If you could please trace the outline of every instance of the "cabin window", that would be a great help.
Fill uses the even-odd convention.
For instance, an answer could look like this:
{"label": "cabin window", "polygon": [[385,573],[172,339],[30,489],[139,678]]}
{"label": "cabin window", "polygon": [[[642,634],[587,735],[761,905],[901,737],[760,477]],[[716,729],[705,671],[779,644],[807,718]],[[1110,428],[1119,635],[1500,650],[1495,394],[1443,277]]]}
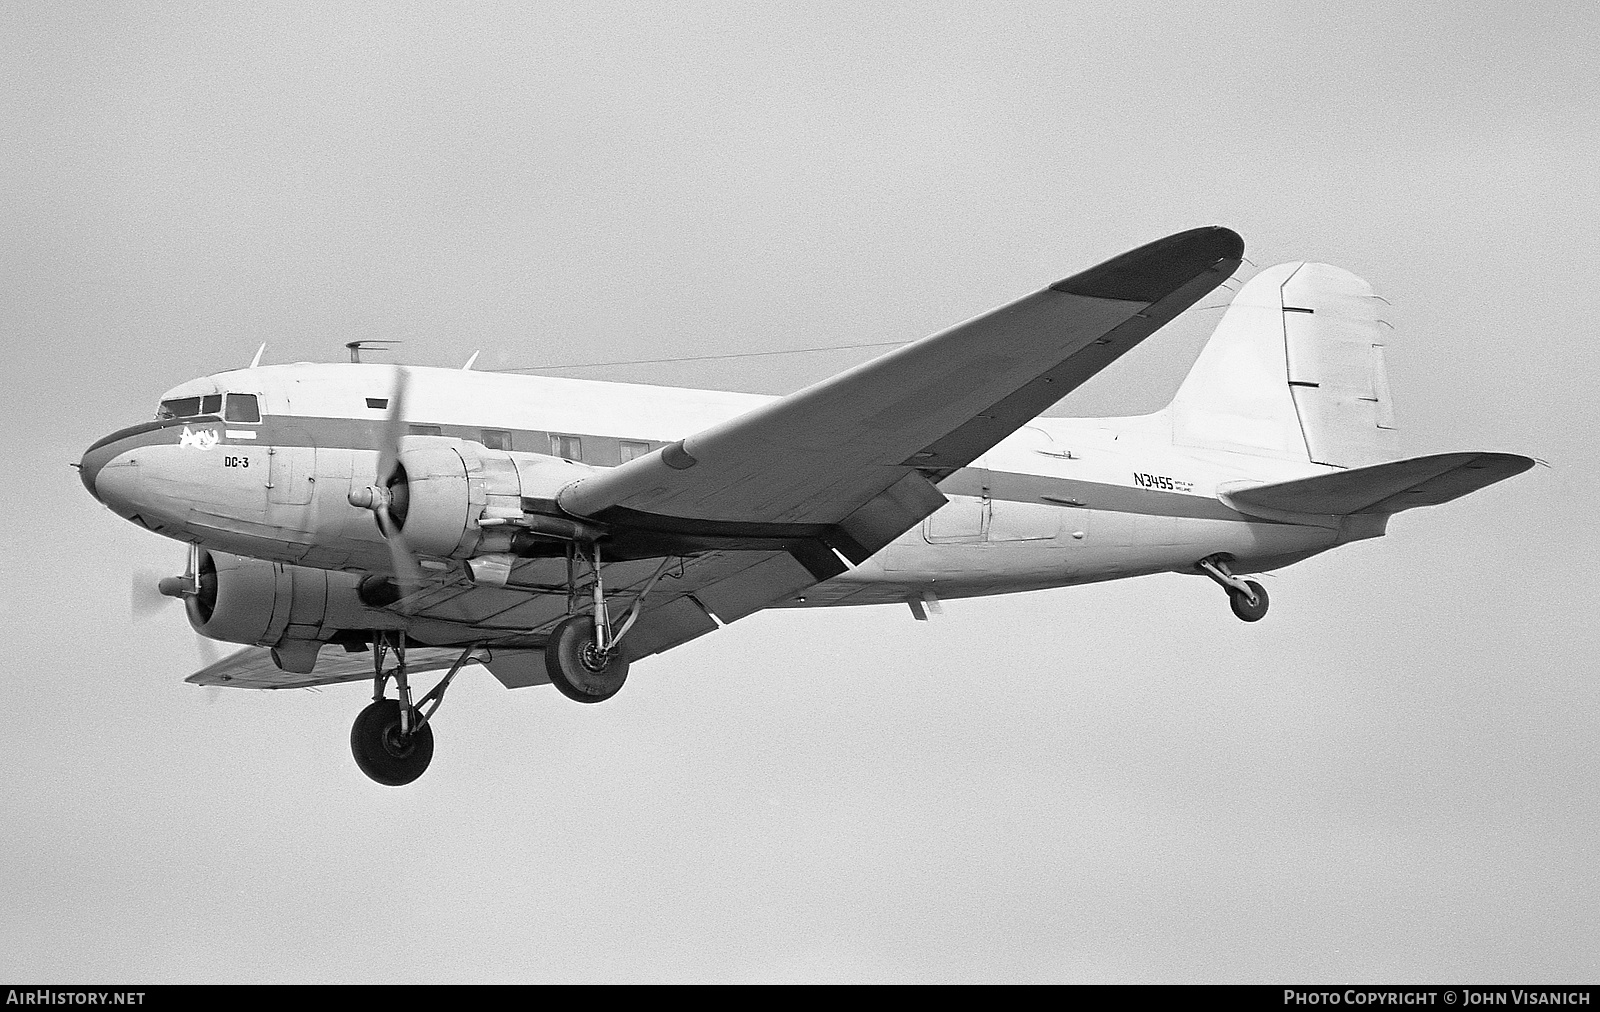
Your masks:
{"label": "cabin window", "polygon": [[162,401],[158,410],[157,419],[162,420],[190,417],[200,414],[200,397],[191,397],[189,398],[178,398]]}
{"label": "cabin window", "polygon": [[409,426],[409,432],[412,435],[425,436],[442,436],[442,428],[437,425],[414,424]]}
{"label": "cabin window", "polygon": [[222,404],[222,394],[212,394],[201,397],[200,414],[213,415],[221,413]]}
{"label": "cabin window", "polygon": [[364,402],[369,409],[385,409],[388,405],[388,398],[371,397],[367,397]]}
{"label": "cabin window", "polygon": [[581,437],[568,435],[551,434],[551,451],[553,455],[576,461],[582,461]]}
{"label": "cabin window", "polygon": [[483,429],[482,434],[482,443],[487,448],[496,450],[507,451],[512,450],[511,436],[509,432],[502,430]]}
{"label": "cabin window", "polygon": [[224,419],[229,422],[239,422],[258,423],[261,419],[258,403],[256,395],[228,393],[226,399]]}
{"label": "cabin window", "polygon": [[620,444],[620,459],[622,463],[647,455],[651,450],[649,442],[622,440]]}

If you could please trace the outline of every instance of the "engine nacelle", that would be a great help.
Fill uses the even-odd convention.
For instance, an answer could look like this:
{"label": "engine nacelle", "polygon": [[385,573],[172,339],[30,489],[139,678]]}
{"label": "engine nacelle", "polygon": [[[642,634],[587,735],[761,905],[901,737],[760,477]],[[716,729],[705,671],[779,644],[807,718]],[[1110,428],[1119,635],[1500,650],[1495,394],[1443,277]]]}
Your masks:
{"label": "engine nacelle", "polygon": [[200,634],[212,639],[252,645],[261,643],[270,624],[278,593],[278,578],[282,565],[221,553],[203,551],[199,552],[198,591],[185,599],[186,610],[191,626]]}
{"label": "engine nacelle", "polygon": [[309,568],[202,550],[199,554],[198,591],[185,597],[188,618],[195,631],[209,638],[234,643],[272,647],[281,668],[309,672],[319,646],[342,631],[401,628],[401,616],[363,603],[359,590],[359,578],[353,574]]}
{"label": "engine nacelle", "polygon": [[523,452],[491,450],[476,442],[441,436],[408,436],[401,439],[396,475],[389,488],[391,511],[411,550],[421,555],[458,559],[511,551],[517,528],[505,523],[524,519],[524,499],[552,502],[561,488],[595,472],[592,467],[561,458]]}

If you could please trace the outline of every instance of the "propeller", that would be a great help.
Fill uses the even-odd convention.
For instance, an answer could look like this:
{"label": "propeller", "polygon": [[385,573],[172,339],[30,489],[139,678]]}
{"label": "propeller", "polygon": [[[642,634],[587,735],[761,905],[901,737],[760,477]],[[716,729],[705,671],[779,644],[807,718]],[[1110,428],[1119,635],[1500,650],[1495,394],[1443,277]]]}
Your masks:
{"label": "propeller", "polygon": [[148,621],[175,601],[180,601],[198,592],[197,576],[199,546],[190,544],[185,572],[182,576],[163,576],[160,571],[145,567],[136,570],[132,577],[130,592],[130,611],[132,619],[136,622]]}
{"label": "propeller", "polygon": [[402,600],[419,591],[424,581],[421,567],[405,538],[402,529],[406,510],[408,489],[405,480],[405,472],[400,460],[400,440],[406,433],[405,402],[409,379],[408,370],[396,366],[394,386],[389,400],[388,411],[380,437],[380,453],[377,466],[377,484],[349,492],[348,499],[351,505],[371,510],[385,538]]}
{"label": "propeller", "polygon": [[145,567],[137,570],[132,574],[132,582],[130,590],[130,613],[134,622],[143,623],[152,619],[173,603],[176,599],[164,595],[159,588],[160,583],[164,578],[161,571]]}
{"label": "propeller", "polygon": [[[199,593],[199,546],[190,544],[185,571],[181,576],[163,576],[160,570],[143,567],[133,573],[130,595],[130,608],[132,619],[141,624],[150,620],[173,604]],[[222,651],[218,642],[197,632],[195,638],[201,668],[207,667],[221,659]],[[207,705],[214,703],[219,687],[208,687]]]}

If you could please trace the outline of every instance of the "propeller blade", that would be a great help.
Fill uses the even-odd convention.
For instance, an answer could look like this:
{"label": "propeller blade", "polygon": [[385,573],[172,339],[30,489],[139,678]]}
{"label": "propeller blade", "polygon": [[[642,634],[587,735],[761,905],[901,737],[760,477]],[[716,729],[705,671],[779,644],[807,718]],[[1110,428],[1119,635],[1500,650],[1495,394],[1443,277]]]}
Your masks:
{"label": "propeller blade", "polygon": [[[221,659],[223,654],[219,642],[203,635],[196,633],[196,647],[202,669],[216,663]],[[222,691],[222,687],[215,685],[203,686],[205,694],[204,701],[206,706],[214,706]]]}
{"label": "propeller blade", "polygon": [[406,433],[405,400],[409,379],[408,370],[397,365],[395,372],[395,382],[389,399],[388,412],[381,437],[380,454],[377,469],[377,480],[380,487],[386,486],[393,479],[399,456],[401,439]]}
{"label": "propeller blade", "polygon": [[217,641],[197,633],[196,638],[196,648],[201,660],[201,667],[207,667],[214,664],[222,658],[222,651]]}
{"label": "propeller blade", "polygon": [[[396,581],[403,599],[418,592],[424,584],[422,569],[404,537],[388,502],[370,495],[352,492],[351,503],[371,508],[388,547]],[[407,430],[406,409],[405,403],[409,384],[409,372],[403,367],[397,366],[386,418],[380,438],[380,454],[377,467],[378,490],[394,494],[391,484],[396,479],[399,466],[400,442]]]}
{"label": "propeller blade", "polygon": [[389,549],[396,579],[402,598],[408,597],[421,589],[424,579],[421,568],[399,528],[395,524],[387,509],[377,509],[375,513]]}
{"label": "propeller blade", "polygon": [[159,586],[162,576],[160,572],[148,569],[140,569],[133,574],[130,592],[130,611],[132,619],[137,622],[143,622],[152,618],[174,602],[173,598],[163,595]]}

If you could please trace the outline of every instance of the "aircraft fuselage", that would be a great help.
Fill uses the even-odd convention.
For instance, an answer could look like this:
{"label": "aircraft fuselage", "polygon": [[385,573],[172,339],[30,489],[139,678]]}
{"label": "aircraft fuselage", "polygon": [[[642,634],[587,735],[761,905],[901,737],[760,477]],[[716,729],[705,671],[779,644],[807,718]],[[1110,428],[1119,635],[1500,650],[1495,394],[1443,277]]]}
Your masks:
{"label": "aircraft fuselage", "polygon": [[[1248,572],[1273,569],[1348,541],[1383,533],[1373,518],[1329,518],[1326,525],[1270,522],[1236,512],[1217,497],[1229,483],[1278,481],[1332,470],[1302,461],[1173,448],[1162,414],[1120,419],[1038,419],[938,484],[950,502],[862,564],[797,594],[786,606],[853,605],[1016,592],[1169,571],[1192,572],[1196,559],[1224,552]],[[370,512],[349,505],[349,492],[375,482],[382,428],[394,375],[393,367],[367,364],[296,364],[228,372],[183,383],[161,399],[181,410],[189,399],[219,410],[226,395],[254,395],[255,421],[248,406],[136,425],[97,442],[84,457],[82,477],[89,490],[119,514],[159,534],[219,551],[321,570],[387,572],[390,556]],[[416,367],[405,415],[412,434],[461,440],[491,458],[513,458],[554,492],[570,481],[663,446],[771,400],[758,395]],[[463,541],[425,552],[425,564],[441,567],[489,547],[471,540],[475,517],[463,516]]]}

